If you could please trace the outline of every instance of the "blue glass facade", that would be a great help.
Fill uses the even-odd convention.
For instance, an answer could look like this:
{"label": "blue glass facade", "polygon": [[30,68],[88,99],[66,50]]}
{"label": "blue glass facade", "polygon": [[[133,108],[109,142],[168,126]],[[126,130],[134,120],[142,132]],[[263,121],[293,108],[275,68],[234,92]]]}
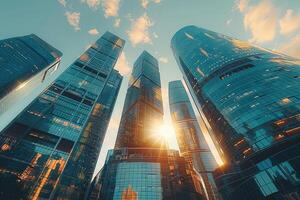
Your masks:
{"label": "blue glass facade", "polygon": [[163,145],[160,141],[155,140],[157,135],[158,129],[156,128],[162,124],[163,115],[163,111],[161,91],[161,85],[158,65],[158,61],[151,55],[148,52],[144,51],[135,62],[132,74],[130,78],[121,120],[115,147],[120,148],[126,147],[159,148]]}
{"label": "blue glass facade", "polygon": [[190,165],[194,167],[196,171],[200,174],[203,180],[203,186],[206,190],[205,194],[206,194],[207,199],[213,200],[218,198],[217,196],[216,187],[212,172],[217,168],[217,164],[207,144],[203,134],[201,130],[189,99],[181,80],[174,81],[169,82],[169,98],[170,110],[173,123],[175,130],[178,145],[179,145],[181,155],[185,158]]}
{"label": "blue glass facade", "polygon": [[131,200],[147,200],[176,199],[180,200],[187,199],[193,200],[202,199],[201,188],[196,188],[193,183],[192,172],[188,167],[183,157],[180,157],[178,151],[172,150],[168,150],[164,140],[158,138],[158,126],[162,124],[163,113],[159,70],[157,60],[145,50],[136,61],[130,78],[116,143],[115,149],[108,152],[107,158],[104,166],[93,182],[90,189],[88,199],[110,200],[114,199]]}
{"label": "blue glass facade", "polygon": [[300,106],[299,102],[300,96],[299,89],[300,61],[296,59],[258,47],[242,41],[194,26],[187,26],[176,33],[172,39],[172,50],[195,102],[202,117],[213,137],[225,164],[215,172],[216,179],[219,190],[225,199],[280,199],[299,198],[299,181],[297,177],[300,170],[297,148],[300,143],[300,120],[299,116]]}
{"label": "blue glass facade", "polygon": [[53,81],[52,75],[55,72],[59,65],[62,54],[61,52],[54,48],[34,34],[30,35],[0,40],[0,66],[1,70],[0,79],[0,131],[4,129],[9,123],[45,89],[48,85],[47,81]]}
{"label": "blue glass facade", "polygon": [[[51,198],[64,199],[82,199],[87,185],[91,179],[110,115],[117,94],[120,86],[121,76],[113,68],[124,46],[124,41],[111,33],[107,32],[98,40],[59,76],[57,80],[30,105],[0,136],[0,144],[1,148],[0,155],[1,198],[14,198],[10,195],[18,195],[30,199],[47,199]],[[10,187],[6,186],[4,182],[10,182]],[[74,162],[78,162],[74,169]],[[11,191],[18,190],[17,194]],[[79,164],[87,160],[83,165]]]}

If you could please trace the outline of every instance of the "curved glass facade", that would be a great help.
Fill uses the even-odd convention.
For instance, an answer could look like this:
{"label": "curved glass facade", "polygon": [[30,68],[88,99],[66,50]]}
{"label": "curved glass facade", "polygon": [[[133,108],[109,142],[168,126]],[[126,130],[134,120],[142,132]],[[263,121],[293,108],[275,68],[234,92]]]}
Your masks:
{"label": "curved glass facade", "polygon": [[[193,26],[187,26],[177,32],[172,39],[172,48],[176,59],[195,102],[202,117],[211,131],[212,136],[225,163],[224,168],[230,171],[222,170],[223,175],[217,177],[220,182],[224,181],[224,177],[231,177],[230,173],[244,173],[245,167],[258,170],[247,174],[253,181],[253,187],[261,194],[261,198],[268,198],[273,195],[281,197],[285,195],[297,195],[299,182],[288,178],[293,171],[300,172],[298,165],[293,164],[288,173],[276,173],[275,178],[271,175],[263,180],[267,184],[276,183],[281,175],[293,186],[289,191],[277,187],[266,193],[262,192],[262,182],[254,181],[256,176],[260,173],[261,168],[259,163],[264,162],[273,156],[282,155],[281,153],[287,151],[287,146],[297,145],[300,141],[300,95],[299,91],[300,81],[300,61],[296,59],[252,45],[246,42]],[[242,197],[234,192],[238,190],[243,191],[249,190],[241,179],[237,179],[235,183],[229,182],[218,189],[229,199],[238,199]],[[268,169],[297,158],[291,153],[280,160],[276,159],[269,163]],[[234,177],[230,180],[234,182]]]}
{"label": "curved glass facade", "polygon": [[[112,108],[120,85],[121,77],[113,68],[124,46],[124,41],[111,33],[107,32],[88,49],[57,78],[53,84],[33,101],[33,103],[22,112],[11,125],[0,134],[0,177],[1,181],[0,190],[0,199],[49,199],[53,198],[60,199],[83,199],[84,193],[91,179],[97,159],[98,152],[101,147]],[[98,120],[103,127],[97,126]],[[10,187],[6,186],[6,182],[11,183]]]}
{"label": "curved glass facade", "polygon": [[217,168],[217,164],[207,144],[203,134],[201,130],[189,99],[181,80],[169,82],[169,98],[170,110],[173,123],[175,130],[178,145],[179,145],[181,155],[194,167],[201,176],[204,181],[203,187],[206,189],[206,193],[207,199],[213,200],[218,198],[216,191],[216,186],[214,181],[212,172]]}

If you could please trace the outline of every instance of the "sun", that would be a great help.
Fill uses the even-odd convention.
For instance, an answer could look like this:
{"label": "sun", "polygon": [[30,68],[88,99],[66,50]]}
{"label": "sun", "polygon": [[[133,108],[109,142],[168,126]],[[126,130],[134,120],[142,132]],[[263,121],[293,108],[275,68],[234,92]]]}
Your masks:
{"label": "sun", "polygon": [[164,139],[168,141],[168,139],[172,138],[173,136],[174,130],[171,124],[164,123],[162,124],[158,127],[158,132],[160,136]]}

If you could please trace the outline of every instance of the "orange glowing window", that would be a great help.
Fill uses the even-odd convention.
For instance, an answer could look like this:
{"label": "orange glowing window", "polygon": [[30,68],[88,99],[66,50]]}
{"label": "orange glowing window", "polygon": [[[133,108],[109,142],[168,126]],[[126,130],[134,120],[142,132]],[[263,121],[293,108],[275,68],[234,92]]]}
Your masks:
{"label": "orange glowing window", "polygon": [[287,104],[291,102],[292,101],[288,98],[285,98],[280,101],[284,104]]}
{"label": "orange glowing window", "polygon": [[1,147],[2,152],[3,151],[7,151],[10,150],[11,146],[10,148],[10,145],[6,144],[3,144]]}
{"label": "orange glowing window", "polygon": [[276,125],[281,126],[285,124],[287,122],[284,120],[279,120],[275,122]]}
{"label": "orange glowing window", "polygon": [[242,139],[240,140],[234,144],[235,147],[240,145],[240,144],[244,143],[245,139]]}

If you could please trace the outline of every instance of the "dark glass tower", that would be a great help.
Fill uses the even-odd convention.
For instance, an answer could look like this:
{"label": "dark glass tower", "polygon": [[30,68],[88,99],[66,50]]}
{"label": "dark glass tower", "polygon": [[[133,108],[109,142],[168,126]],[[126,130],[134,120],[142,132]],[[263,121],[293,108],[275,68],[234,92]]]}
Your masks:
{"label": "dark glass tower", "polygon": [[211,133],[225,164],[215,172],[218,188],[224,199],[300,199],[299,189],[300,157],[300,95],[299,91],[300,81],[300,61],[296,59],[261,48],[242,41],[194,26],[187,26],[176,33],[172,39],[171,45],[176,59],[204,122]]}
{"label": "dark glass tower", "polygon": [[162,141],[156,141],[158,128],[162,124],[163,116],[163,109],[161,91],[161,84],[158,66],[158,61],[151,55],[148,52],[144,51],[135,62],[132,74],[130,78],[129,85],[127,92],[116,143],[115,148],[121,148],[125,147],[132,148],[136,148],[140,147],[145,148],[159,148],[163,145]]}
{"label": "dark glass tower", "polygon": [[212,200],[217,199],[216,187],[212,172],[217,168],[217,164],[207,144],[203,134],[201,130],[189,99],[181,80],[174,81],[169,82],[169,98],[170,110],[173,123],[175,130],[178,145],[179,145],[181,155],[185,158],[188,163],[195,168],[195,169],[201,176],[203,180],[203,186],[206,190],[206,195],[207,199]]}
{"label": "dark glass tower", "polygon": [[193,172],[187,168],[187,165],[183,157],[180,157],[178,151],[168,149],[165,141],[160,138],[158,130],[162,122],[163,115],[160,78],[157,60],[151,55],[144,50],[135,63],[129,83],[117,139],[115,149],[108,152],[105,164],[102,170],[96,177],[91,186],[88,199],[115,200],[143,199],[144,200],[176,199],[180,200],[187,199],[193,200],[203,198],[200,194],[202,188],[193,186]]}
{"label": "dark glass tower", "polygon": [[30,35],[0,40],[0,67],[1,71],[0,76],[0,131],[4,129],[9,123],[45,89],[50,82],[54,80],[53,75],[59,65],[62,54],[61,52],[54,48],[34,34]]}
{"label": "dark glass tower", "polygon": [[12,199],[16,198],[41,199],[83,199],[85,190],[91,179],[108,122],[121,81],[121,76],[113,68],[124,46],[124,41],[111,33],[107,32],[59,76],[57,80],[28,107],[22,113],[0,136],[0,191],[0,198]]}

